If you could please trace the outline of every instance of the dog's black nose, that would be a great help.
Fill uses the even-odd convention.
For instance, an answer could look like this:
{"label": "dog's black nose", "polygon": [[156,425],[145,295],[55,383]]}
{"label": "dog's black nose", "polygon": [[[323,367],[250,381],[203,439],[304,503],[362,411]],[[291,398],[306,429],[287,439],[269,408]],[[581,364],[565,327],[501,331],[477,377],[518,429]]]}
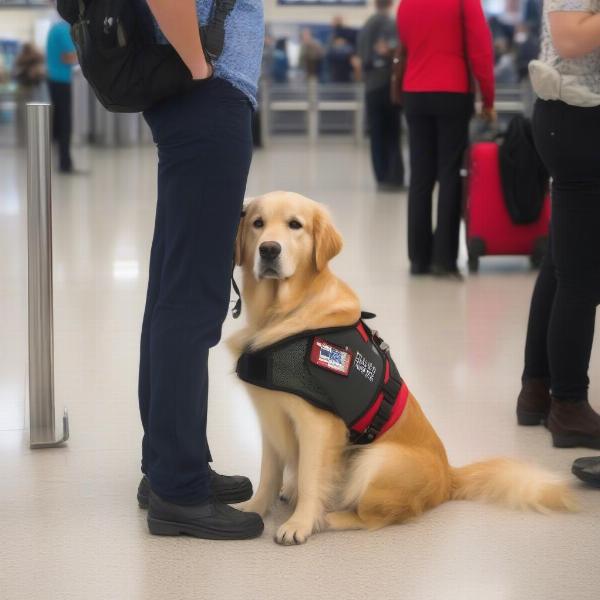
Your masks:
{"label": "dog's black nose", "polygon": [[280,244],[276,242],[264,242],[259,246],[259,251],[261,258],[268,260],[272,260],[278,257],[281,253],[282,248]]}

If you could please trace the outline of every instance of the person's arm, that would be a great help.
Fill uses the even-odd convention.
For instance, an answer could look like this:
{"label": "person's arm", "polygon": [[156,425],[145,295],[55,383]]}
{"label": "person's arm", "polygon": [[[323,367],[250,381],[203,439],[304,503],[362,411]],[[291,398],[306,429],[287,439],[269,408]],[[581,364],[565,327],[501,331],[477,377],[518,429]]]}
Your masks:
{"label": "person's arm", "polygon": [[60,40],[60,47],[62,51],[60,55],[60,59],[63,64],[69,65],[73,65],[77,64],[78,60],[74,43],[71,36],[69,28],[65,27],[60,30],[61,34]]}
{"label": "person's arm", "polygon": [[485,18],[480,0],[462,0],[464,9],[464,21],[462,25],[466,33],[465,40],[469,63],[475,78],[478,82],[482,97],[484,117],[493,118],[493,112],[495,93],[494,66],[494,56],[491,31]]}
{"label": "person's arm", "polygon": [[161,30],[189,69],[194,79],[204,79],[210,77],[213,69],[207,62],[204,54],[200,37],[196,6],[194,0],[148,0],[148,4],[158,23]]}
{"label": "person's arm", "polygon": [[74,65],[78,63],[77,54],[74,52],[62,52],[60,58],[61,62],[68,65]]}
{"label": "person's arm", "polygon": [[[583,11],[561,11],[559,2],[555,2],[550,6],[557,6],[557,11],[549,12],[550,32],[553,44],[560,57],[569,59],[580,57],[593,51],[600,47],[600,13],[592,13]],[[569,5],[584,8],[589,7],[589,2],[582,0]]]}

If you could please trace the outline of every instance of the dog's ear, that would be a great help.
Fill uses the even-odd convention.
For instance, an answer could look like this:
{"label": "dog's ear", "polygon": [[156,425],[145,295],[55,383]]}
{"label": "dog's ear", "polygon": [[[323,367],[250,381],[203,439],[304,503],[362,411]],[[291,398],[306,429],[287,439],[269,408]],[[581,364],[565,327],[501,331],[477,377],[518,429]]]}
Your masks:
{"label": "dog's ear", "polygon": [[243,261],[244,237],[246,220],[245,218],[247,211],[248,206],[251,200],[252,199],[245,199],[242,209],[240,221],[238,227],[237,234],[235,242],[235,246],[234,261],[236,266],[241,266]]}
{"label": "dog's ear", "polygon": [[314,258],[317,271],[321,271],[327,266],[328,262],[340,252],[343,245],[343,241],[341,235],[335,227],[327,210],[319,206],[315,213],[313,224],[314,246]]}

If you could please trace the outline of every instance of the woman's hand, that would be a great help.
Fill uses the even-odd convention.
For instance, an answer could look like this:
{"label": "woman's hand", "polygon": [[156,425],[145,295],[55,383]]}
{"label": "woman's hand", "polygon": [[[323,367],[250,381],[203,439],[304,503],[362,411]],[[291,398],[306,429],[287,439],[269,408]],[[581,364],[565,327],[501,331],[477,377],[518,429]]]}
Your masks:
{"label": "woman's hand", "polygon": [[214,70],[211,64],[208,61],[204,60],[199,65],[191,70],[192,78],[195,80],[200,80],[209,79],[213,74]]}
{"label": "woman's hand", "polygon": [[487,123],[493,123],[496,121],[497,117],[496,111],[494,107],[483,107],[480,114],[481,119]]}

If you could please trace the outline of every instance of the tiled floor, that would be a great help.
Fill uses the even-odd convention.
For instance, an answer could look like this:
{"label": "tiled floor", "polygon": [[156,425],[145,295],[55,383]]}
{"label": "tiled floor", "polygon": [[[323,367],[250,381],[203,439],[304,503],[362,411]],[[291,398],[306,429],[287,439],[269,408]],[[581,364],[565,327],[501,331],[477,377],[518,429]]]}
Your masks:
{"label": "tiled floor", "polygon": [[[412,523],[375,532],[324,533],[298,548],[280,548],[271,539],[287,510],[280,506],[267,521],[265,535],[256,541],[224,543],[150,537],[136,502],[140,432],[136,402],[137,345],[144,298],[155,189],[154,151],[146,149],[77,150],[78,163],[91,169],[91,176],[54,179],[55,341],[57,413],[68,405],[72,438],[64,449],[30,451],[26,427],[26,275],[25,166],[14,152],[0,150],[0,596],[1,600],[304,599],[400,598],[446,600],[591,600],[600,594],[600,492],[575,485],[583,510],[577,515],[531,515],[473,503],[447,503]],[[568,477],[571,461],[588,450],[553,450],[546,430],[517,428],[514,416],[528,303],[534,277],[524,259],[486,260],[480,275],[461,283],[408,278],[405,254],[405,196],[374,193],[366,148],[328,139],[313,147],[301,140],[279,141],[255,156],[247,194],[283,188],[298,191],[328,204],[347,242],[334,267],[361,295],[365,308],[378,313],[377,326],[392,345],[400,368],[446,444],[451,461],[457,465],[494,454],[534,460]],[[212,352],[209,436],[218,469],[248,474],[257,483],[260,454],[258,428],[245,392],[232,374],[232,361],[223,347]],[[600,403],[600,364],[597,352],[592,363],[592,399]],[[228,319],[224,335],[240,326]]]}

